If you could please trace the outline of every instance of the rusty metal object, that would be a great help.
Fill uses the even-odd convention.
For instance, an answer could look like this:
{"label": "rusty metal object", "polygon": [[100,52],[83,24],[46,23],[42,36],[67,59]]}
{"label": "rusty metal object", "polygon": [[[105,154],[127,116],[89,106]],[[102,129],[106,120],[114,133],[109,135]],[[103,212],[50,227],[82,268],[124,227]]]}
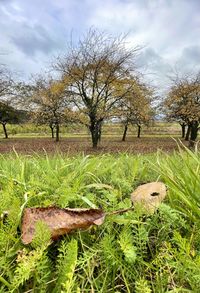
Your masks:
{"label": "rusty metal object", "polygon": [[31,243],[35,235],[36,223],[39,221],[43,221],[48,227],[50,231],[52,240],[56,239],[60,236],[68,233],[76,229],[83,229],[87,228],[92,225],[100,225],[104,222],[105,214],[101,209],[63,209],[55,207],[49,207],[47,208],[27,208],[24,210],[22,224],[22,241],[25,245]]}
{"label": "rusty metal object", "polygon": [[166,192],[167,190],[165,184],[161,182],[152,182],[150,183],[144,184],[139,186],[131,195],[131,199],[134,205],[134,206],[138,204],[142,206],[146,211],[147,212],[151,214],[155,211],[164,199],[166,196]]}

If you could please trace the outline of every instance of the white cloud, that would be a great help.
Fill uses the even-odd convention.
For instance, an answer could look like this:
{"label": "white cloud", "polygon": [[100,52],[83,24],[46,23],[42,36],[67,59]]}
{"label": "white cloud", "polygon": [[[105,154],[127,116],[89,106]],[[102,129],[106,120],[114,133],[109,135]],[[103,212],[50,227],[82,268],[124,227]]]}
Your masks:
{"label": "white cloud", "polygon": [[167,78],[165,77],[174,65],[179,64],[180,70],[188,70],[195,67],[200,68],[199,59],[200,37],[200,2],[196,0],[111,0],[104,1],[100,0],[42,0],[29,1],[23,0],[12,0],[4,1],[0,0],[0,30],[1,38],[0,51],[9,53],[6,55],[0,55],[0,62],[6,63],[15,70],[23,71],[27,75],[33,72],[39,71],[46,66],[52,55],[56,55],[59,51],[63,52],[67,41],[72,30],[75,38],[79,38],[81,34],[91,26],[110,32],[115,35],[122,33],[128,33],[128,40],[132,46],[139,45],[145,45],[144,52],[141,54],[139,62],[160,80],[160,84]]}

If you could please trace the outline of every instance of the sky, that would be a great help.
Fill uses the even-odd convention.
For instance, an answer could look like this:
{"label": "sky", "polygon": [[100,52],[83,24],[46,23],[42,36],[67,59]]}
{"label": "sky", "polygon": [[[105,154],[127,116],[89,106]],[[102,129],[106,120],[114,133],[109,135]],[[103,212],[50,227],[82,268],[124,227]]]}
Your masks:
{"label": "sky", "polygon": [[127,34],[127,40],[128,46],[133,47],[138,45],[144,47],[137,61],[138,65],[148,78],[157,84],[161,87],[165,87],[169,77],[175,69],[182,74],[197,72],[200,68],[200,0],[36,0],[32,1],[28,0],[0,0],[0,64],[6,64],[12,71],[16,72],[23,79],[28,79],[31,74],[36,74],[41,73],[49,68],[52,61],[57,55],[62,54],[67,51],[67,44],[71,37],[78,39],[91,27],[105,31],[115,36],[122,34]]}

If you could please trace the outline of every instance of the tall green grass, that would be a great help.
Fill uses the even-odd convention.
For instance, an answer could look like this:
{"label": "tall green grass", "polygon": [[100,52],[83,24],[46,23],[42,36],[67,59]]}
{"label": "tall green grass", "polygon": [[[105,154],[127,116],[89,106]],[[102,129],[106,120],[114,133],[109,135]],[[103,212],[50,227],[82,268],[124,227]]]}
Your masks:
{"label": "tall green grass", "polygon": [[[200,156],[187,150],[172,155],[160,154],[144,156],[133,156],[124,154],[115,156],[111,155],[67,157],[59,154],[51,157],[45,156],[20,156],[16,154],[0,156],[0,212],[9,211],[9,216],[0,222],[0,292],[130,292],[143,293],[158,292],[199,292],[200,284],[200,251],[199,198],[200,184],[198,179],[200,174]],[[53,243],[49,240],[49,235],[43,226],[38,226],[36,238],[32,245],[24,246],[21,241],[20,236],[21,217],[25,207],[33,207],[55,205],[61,207],[100,207],[107,211],[131,207],[130,193],[140,184],[161,179],[168,186],[168,198],[153,215],[145,214],[143,210],[138,208],[133,212],[130,211],[122,215],[109,216],[101,227],[93,227],[86,231],[77,231]]]}
{"label": "tall green grass", "polygon": [[157,170],[169,188],[168,198],[169,202],[179,210],[192,221],[200,221],[200,154],[198,151],[194,152],[183,146],[183,149],[179,149],[179,153],[173,156],[161,156],[163,155],[157,157]]}

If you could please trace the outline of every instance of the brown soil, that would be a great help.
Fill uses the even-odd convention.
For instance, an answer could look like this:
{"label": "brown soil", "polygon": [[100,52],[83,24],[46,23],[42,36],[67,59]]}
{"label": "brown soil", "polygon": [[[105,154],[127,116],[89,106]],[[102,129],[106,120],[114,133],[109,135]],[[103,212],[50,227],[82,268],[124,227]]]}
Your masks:
{"label": "brown soil", "polygon": [[[143,137],[139,139],[137,138],[128,138],[126,142],[120,141],[120,138],[104,138],[101,143],[101,144],[96,150],[92,149],[90,139],[85,137],[79,138],[63,138],[57,143],[53,140],[49,138],[18,138],[0,139],[0,153],[4,153],[13,152],[13,148],[18,153],[28,154],[37,153],[53,153],[60,152],[72,155],[79,153],[90,154],[113,153],[125,152],[130,153],[152,153],[160,149],[166,152],[170,152],[178,149],[176,141],[169,137]],[[183,141],[184,145],[186,143]]]}

